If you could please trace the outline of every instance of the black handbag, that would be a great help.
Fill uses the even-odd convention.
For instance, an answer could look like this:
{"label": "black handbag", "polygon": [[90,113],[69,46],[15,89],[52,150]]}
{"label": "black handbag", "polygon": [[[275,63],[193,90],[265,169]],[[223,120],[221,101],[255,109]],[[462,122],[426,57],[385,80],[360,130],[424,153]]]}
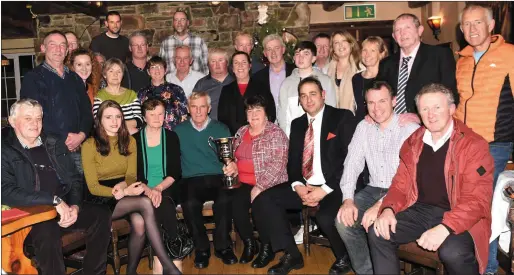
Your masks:
{"label": "black handbag", "polygon": [[[194,247],[194,243],[192,238],[188,231],[187,226],[184,220],[180,220],[177,215],[177,237],[174,239],[172,239],[164,228],[161,223],[161,231],[163,243],[167,253],[170,258],[175,259],[182,259],[188,255],[193,251]],[[167,196],[172,202],[175,208],[177,207],[172,198]]]}

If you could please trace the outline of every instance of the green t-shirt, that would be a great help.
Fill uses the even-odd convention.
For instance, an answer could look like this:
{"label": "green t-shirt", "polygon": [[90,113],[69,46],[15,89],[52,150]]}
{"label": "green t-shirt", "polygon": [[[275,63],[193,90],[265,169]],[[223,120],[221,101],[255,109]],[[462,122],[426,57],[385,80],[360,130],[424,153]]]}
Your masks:
{"label": "green t-shirt", "polygon": [[152,188],[159,184],[163,181],[163,173],[162,150],[162,140],[159,145],[152,147],[147,147],[147,152],[148,169],[147,174],[148,186]]}

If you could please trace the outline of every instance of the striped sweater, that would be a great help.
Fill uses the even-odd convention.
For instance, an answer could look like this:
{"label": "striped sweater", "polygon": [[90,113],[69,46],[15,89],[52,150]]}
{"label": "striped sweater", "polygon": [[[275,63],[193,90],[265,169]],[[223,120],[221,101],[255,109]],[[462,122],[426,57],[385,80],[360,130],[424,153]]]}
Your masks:
{"label": "striped sweater", "polygon": [[108,93],[106,89],[101,89],[98,93],[94,100],[93,105],[93,115],[96,117],[97,112],[102,102],[106,100],[113,100],[121,105],[125,121],[128,120],[137,119],[138,125],[142,125],[143,122],[141,110],[141,105],[137,97],[137,94],[134,90],[126,89],[124,93],[119,95],[113,95]]}

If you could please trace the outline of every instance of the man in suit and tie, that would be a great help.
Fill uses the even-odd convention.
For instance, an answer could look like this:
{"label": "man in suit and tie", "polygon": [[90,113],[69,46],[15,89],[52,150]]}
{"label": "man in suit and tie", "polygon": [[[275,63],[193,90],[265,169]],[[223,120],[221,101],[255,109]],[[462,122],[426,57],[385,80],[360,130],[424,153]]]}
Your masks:
{"label": "man in suit and tie", "polygon": [[379,72],[377,76],[377,80],[386,81],[397,93],[397,104],[395,108],[395,113],[400,114],[400,124],[404,125],[407,121],[412,122],[420,123],[415,104],[413,99],[423,86],[433,83],[440,83],[451,89],[457,99],[456,80],[455,73],[456,67],[456,63],[450,48],[428,45],[421,42],[421,36],[424,29],[420,22],[418,17],[412,14],[404,13],[397,17],[393,24],[393,37],[400,47],[400,51],[382,60],[379,67]]}
{"label": "man in suit and tie", "polygon": [[347,149],[356,127],[356,120],[350,111],[343,109],[337,109],[325,104],[325,92],[322,88],[320,81],[314,77],[308,77],[299,82],[298,88],[300,103],[306,113],[292,121],[291,129],[287,172],[290,184],[282,184],[267,190],[257,196],[252,205],[252,209],[261,240],[265,244],[270,242],[273,249],[264,263],[268,264],[274,257],[274,252],[283,249],[285,253],[279,263],[268,270],[268,274],[285,274],[294,269],[303,268],[303,259],[295,243],[286,215],[286,210],[293,209],[301,209],[303,205],[314,207],[320,206],[316,216],[319,226],[330,242],[336,261],[329,270],[329,274],[343,274],[351,270],[348,255],[343,242],[338,233],[334,223],[342,198],[341,190],[338,185],[342,176],[344,160],[347,154]]}
{"label": "man in suit and tie", "polygon": [[282,83],[292,72],[296,65],[286,63],[283,56],[285,52],[286,48],[282,38],[276,34],[270,34],[263,39],[264,54],[267,58],[269,62],[269,66],[255,73],[253,72],[246,91],[245,94],[245,98],[249,98],[255,95],[259,94],[266,98],[267,102],[270,102],[267,107],[266,112],[269,118],[273,123],[276,119],[276,115],[278,106],[279,91]]}

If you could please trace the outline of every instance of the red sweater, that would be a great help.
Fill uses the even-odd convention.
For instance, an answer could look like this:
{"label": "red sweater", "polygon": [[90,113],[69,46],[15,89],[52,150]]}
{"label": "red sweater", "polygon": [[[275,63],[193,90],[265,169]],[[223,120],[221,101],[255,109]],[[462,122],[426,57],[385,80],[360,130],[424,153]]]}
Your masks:
{"label": "red sweater", "polygon": [[242,143],[238,146],[235,152],[235,156],[237,159],[238,174],[240,182],[252,185],[256,184],[255,172],[254,167],[252,152],[252,137],[248,131],[244,134]]}

